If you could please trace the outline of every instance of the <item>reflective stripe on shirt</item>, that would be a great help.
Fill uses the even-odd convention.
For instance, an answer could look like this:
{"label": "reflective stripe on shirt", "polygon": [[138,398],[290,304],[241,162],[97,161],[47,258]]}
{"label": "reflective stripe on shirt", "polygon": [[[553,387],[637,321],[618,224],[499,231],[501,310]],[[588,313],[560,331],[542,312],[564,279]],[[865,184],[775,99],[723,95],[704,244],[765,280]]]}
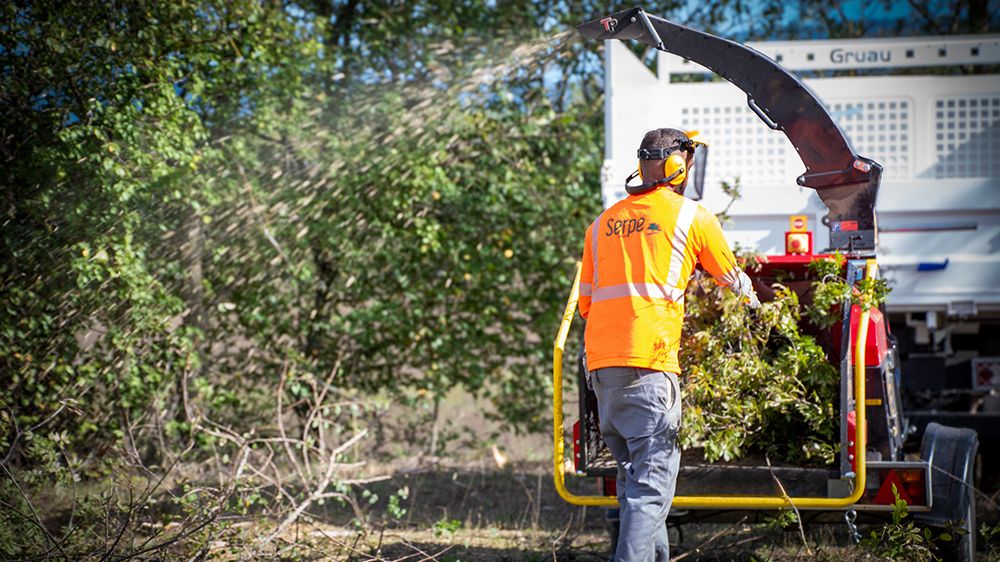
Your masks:
{"label": "reflective stripe on shirt", "polygon": [[592,302],[596,303],[613,299],[629,297],[638,297],[667,300],[673,302],[680,302],[683,298],[685,292],[677,288],[658,285],[651,283],[627,283],[598,288],[593,290]]}
{"label": "reflective stripe on shirt", "polygon": [[669,270],[666,281],[668,285],[675,286],[679,285],[685,258],[689,232],[693,223],[699,204],[692,200],[684,198],[681,208],[678,214],[671,243],[672,247]]}

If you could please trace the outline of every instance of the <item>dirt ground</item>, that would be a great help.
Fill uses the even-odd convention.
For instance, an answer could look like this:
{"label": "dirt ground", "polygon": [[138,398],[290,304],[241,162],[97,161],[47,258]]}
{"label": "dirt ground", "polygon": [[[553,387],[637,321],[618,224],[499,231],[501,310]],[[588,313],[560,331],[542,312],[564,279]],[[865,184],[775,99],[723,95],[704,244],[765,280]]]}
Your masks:
{"label": "dirt ground", "polygon": [[[285,540],[288,550],[295,543],[308,545],[305,549],[294,549],[302,559],[320,560],[465,561],[605,561],[611,554],[604,509],[572,506],[561,499],[554,490],[551,465],[551,436],[543,434],[514,435],[485,420],[482,411],[490,406],[456,389],[443,403],[439,422],[442,436],[459,427],[446,451],[447,462],[428,456],[393,461],[391,465],[366,467],[366,474],[393,474],[392,478],[368,486],[378,499],[367,508],[372,515],[365,530],[359,531],[353,523],[354,513],[346,507],[327,505],[299,523]],[[871,560],[866,551],[851,544],[845,523],[805,526],[805,541],[797,524],[782,528],[775,522],[769,523],[765,521],[706,524],[688,524],[670,529],[672,560]],[[388,498],[403,488],[408,493],[399,505],[407,512],[398,518],[386,517]],[[595,494],[595,480],[569,477],[568,485],[576,494]],[[985,507],[979,521],[996,520],[998,513]],[[861,533],[868,534],[872,528],[861,526]]]}
{"label": "dirt ground", "polygon": [[[557,561],[603,562],[609,558],[606,535],[602,532],[585,532],[575,531],[565,534],[553,534],[538,530],[511,531],[491,529],[461,530],[447,536],[441,536],[429,531],[387,531],[359,537],[325,537],[315,542],[314,553],[319,559],[370,561],[437,560],[444,562],[485,562],[489,561],[520,562]],[[808,551],[800,545],[764,544],[767,540],[781,537],[747,536],[750,532],[737,530],[716,544],[695,549],[672,548],[673,560],[852,560],[864,555],[854,549],[833,546],[813,547]],[[713,539],[718,533],[713,533],[702,540]],[[314,530],[316,538],[322,534],[319,530]]]}
{"label": "dirt ground", "polygon": [[[604,562],[611,554],[604,509],[572,506],[557,496],[552,479],[550,434],[517,435],[502,431],[481,414],[490,406],[457,389],[441,404],[441,414],[437,422],[442,436],[453,433],[443,459],[427,456],[396,456],[391,465],[368,465],[364,475],[393,474],[392,478],[367,486],[378,499],[366,507],[370,515],[366,528],[360,531],[354,522],[355,514],[347,507],[327,504],[298,523],[274,555],[283,559],[417,562],[554,561]],[[690,524],[669,528],[673,561],[759,560],[875,560],[866,551],[852,544],[845,523],[805,526],[804,539],[797,524],[784,527],[764,521]],[[577,494],[596,494],[597,483],[592,479],[568,477],[567,486]],[[389,497],[405,488],[407,498],[398,503],[406,512],[397,518],[386,516]],[[984,505],[980,521],[996,522],[1000,514]],[[867,535],[873,528],[862,526],[859,531]],[[567,403],[576,404],[571,388]],[[409,452],[422,446],[410,443]]]}
{"label": "dirt ground", "polygon": [[[408,510],[400,519],[373,517],[367,529],[360,531],[352,523],[353,513],[348,509],[331,505],[296,525],[284,539],[285,549],[277,548],[276,557],[314,560],[479,562],[484,561],[603,561],[608,559],[610,543],[602,509],[571,506],[557,496],[546,464],[534,462],[503,467],[428,468],[403,471],[371,488],[380,498],[370,506],[372,514],[385,514],[386,498],[404,486],[410,493],[401,505]],[[722,524],[690,524],[670,529],[672,560],[873,560],[864,550],[850,544],[845,524],[817,525],[805,528],[805,545],[796,524],[783,529],[772,523],[735,522]],[[589,491],[592,481],[570,479],[578,494]]]}

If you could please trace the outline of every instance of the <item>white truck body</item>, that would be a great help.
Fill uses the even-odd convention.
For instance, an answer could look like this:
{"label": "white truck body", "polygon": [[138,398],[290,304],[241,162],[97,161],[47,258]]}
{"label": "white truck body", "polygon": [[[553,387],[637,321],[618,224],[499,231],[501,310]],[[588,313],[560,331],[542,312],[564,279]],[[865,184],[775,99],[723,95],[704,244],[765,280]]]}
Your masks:
{"label": "white truck body", "polygon": [[[933,313],[972,317],[985,312],[1000,312],[1000,75],[924,75],[920,74],[805,78],[804,82],[825,104],[859,154],[880,162],[885,169],[877,207],[880,268],[893,289],[887,303],[888,312]],[[785,135],[767,128],[747,107],[745,94],[727,81],[672,82],[671,75],[712,74],[706,68],[660,51],[655,75],[620,41],[605,42],[606,149],[601,181],[605,207],[624,197],[624,178],[637,167],[636,150],[646,130],[662,127],[701,131],[699,138],[710,145],[702,203],[712,211],[721,211],[729,202],[719,183],[739,178],[743,197],[729,208],[730,222],[724,226],[731,241],[767,254],[783,254],[789,215],[808,214],[817,252],[829,246],[829,231],[820,221],[827,211],[813,190],[795,185],[804,167]],[[750,45],[795,72],[874,69],[1000,63],[1000,35],[837,41],[766,42]]]}

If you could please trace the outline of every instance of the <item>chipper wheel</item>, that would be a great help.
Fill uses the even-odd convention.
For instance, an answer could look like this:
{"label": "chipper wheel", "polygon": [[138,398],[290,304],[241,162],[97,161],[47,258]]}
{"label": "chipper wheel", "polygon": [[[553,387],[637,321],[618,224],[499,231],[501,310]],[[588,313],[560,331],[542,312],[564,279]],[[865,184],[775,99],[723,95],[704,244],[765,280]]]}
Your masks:
{"label": "chipper wheel", "polygon": [[921,457],[931,464],[932,503],[931,512],[914,514],[915,522],[944,529],[949,524],[965,531],[961,536],[954,536],[952,541],[942,543],[942,555],[945,561],[974,562],[976,554],[976,540],[974,468],[978,445],[977,433],[971,429],[947,427],[933,422],[928,424],[924,434],[921,449]]}

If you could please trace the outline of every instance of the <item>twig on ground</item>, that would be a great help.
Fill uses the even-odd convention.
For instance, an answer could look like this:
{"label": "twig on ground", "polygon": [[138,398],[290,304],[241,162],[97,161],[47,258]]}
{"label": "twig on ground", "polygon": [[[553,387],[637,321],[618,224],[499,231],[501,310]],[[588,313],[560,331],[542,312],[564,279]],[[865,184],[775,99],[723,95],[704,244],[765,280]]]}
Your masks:
{"label": "twig on ground", "polygon": [[540,524],[541,498],[542,496],[542,472],[538,470],[536,480],[536,488],[534,510],[532,521],[533,528],[538,528]]}
{"label": "twig on ground", "polygon": [[566,526],[560,534],[556,539],[552,541],[551,550],[553,562],[557,562],[557,557],[556,555],[557,547],[561,542],[567,535],[573,523],[573,517],[571,516]]}
{"label": "twig on ground", "polygon": [[[360,540],[363,534],[359,533],[355,536],[355,538],[354,542],[351,548],[349,549],[353,552],[357,552],[355,548]],[[349,560],[354,557],[353,556],[352,554],[350,557],[349,555]],[[363,555],[367,557],[371,557],[366,554]]]}
{"label": "twig on ground", "polygon": [[455,547],[456,545],[449,545],[434,554],[430,554],[424,551],[400,536],[396,535],[403,544],[425,556],[416,562],[426,562],[432,560],[438,560],[438,557]]}
{"label": "twig on ground", "polygon": [[761,540],[765,537],[759,536],[754,536],[752,537],[748,537],[729,544],[725,545],[725,548],[732,548],[738,546],[751,542]]}
{"label": "twig on ground", "polygon": [[259,541],[255,546],[255,550],[262,548],[271,542],[299,517],[313,502],[323,499],[337,497],[347,499],[346,494],[325,492],[332,482],[338,464],[336,460],[339,455],[361,439],[368,433],[366,429],[359,432],[332,452],[329,456],[325,473],[322,479],[318,482],[309,496],[300,503],[295,509],[290,512],[274,531]]}
{"label": "twig on ground", "polygon": [[691,550],[671,559],[671,562],[677,562],[695,553],[700,553],[701,549],[723,536],[731,532],[737,527],[745,522],[748,516],[745,516],[734,524],[724,528],[713,535]]}
{"label": "twig on ground", "polygon": [[345,485],[361,485],[384,481],[392,479],[394,475],[380,475],[372,477],[359,479],[340,480],[340,482]]}
{"label": "twig on ground", "polygon": [[813,552],[809,546],[804,532],[804,528],[800,512],[794,504],[784,487],[776,475],[770,462],[769,457],[765,455],[765,460],[767,464],[770,474],[777,485],[782,495],[789,504],[794,512],[801,540],[808,556],[813,556]]}
{"label": "twig on ground", "polygon": [[374,561],[379,559],[369,554],[356,549],[357,545],[362,535],[360,532],[355,537],[355,541],[353,545],[349,546],[344,542],[338,540],[317,527],[317,528],[327,539],[341,547],[342,550],[346,549],[350,552],[348,559],[352,559],[354,553],[361,556],[368,560]]}

